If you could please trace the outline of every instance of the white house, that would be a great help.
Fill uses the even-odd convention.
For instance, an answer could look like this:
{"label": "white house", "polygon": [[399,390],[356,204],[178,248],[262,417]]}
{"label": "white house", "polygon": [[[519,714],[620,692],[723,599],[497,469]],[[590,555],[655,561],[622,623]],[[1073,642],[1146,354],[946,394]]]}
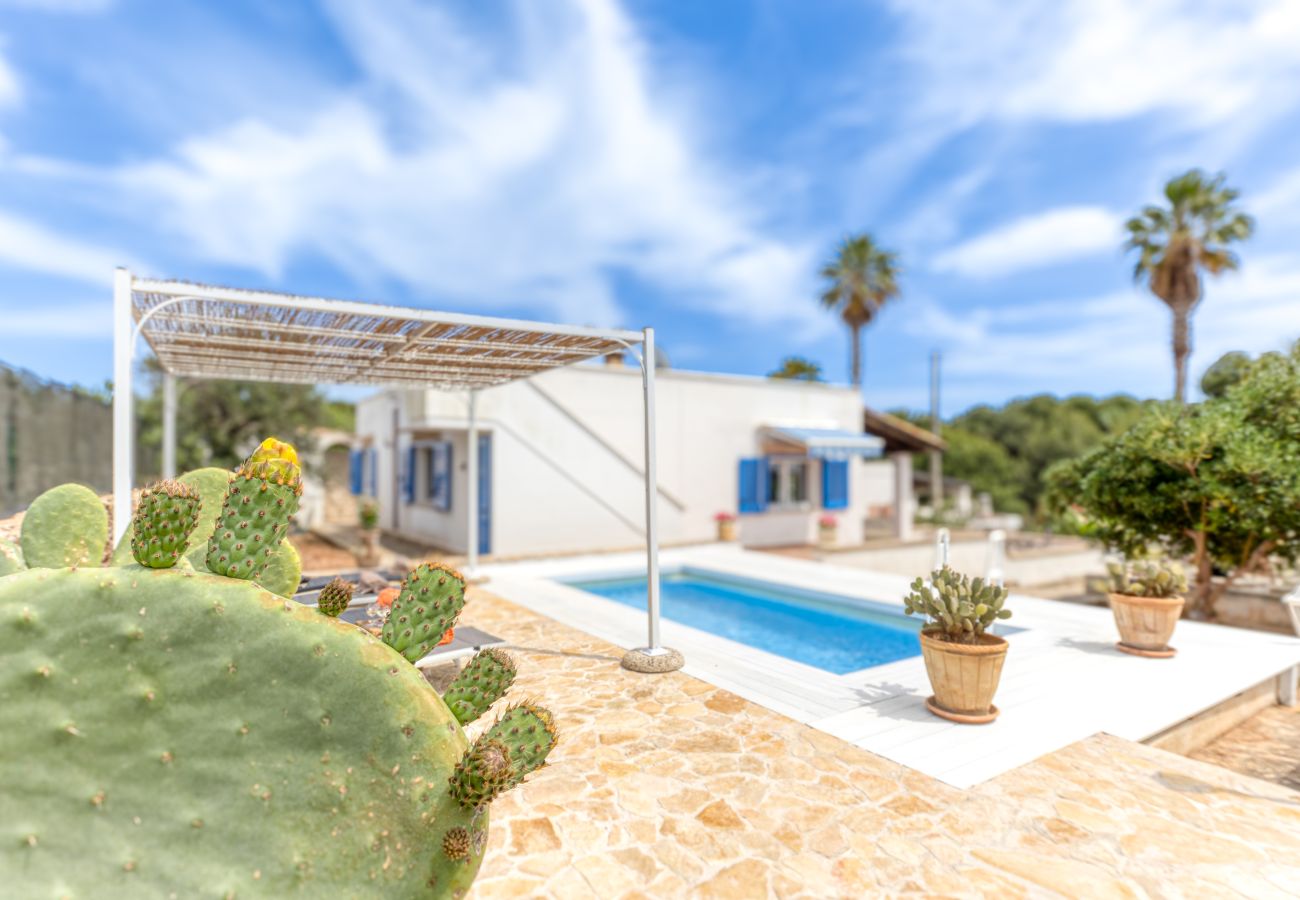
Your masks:
{"label": "white house", "polygon": [[[803,545],[817,540],[819,518],[834,515],[840,545],[860,544],[868,516],[885,514],[902,522],[912,512],[910,455],[903,451],[882,459],[886,441],[864,432],[860,393],[849,386],[661,369],[657,372],[659,516],[661,539],[666,543],[714,540],[717,513],[738,513],[740,540],[748,546]],[[529,379],[481,391],[478,398],[479,552],[500,557],[633,548],[643,541],[644,506],[641,383],[638,369],[619,365],[586,365],[554,370]],[[359,402],[351,473],[352,491],[378,499],[384,529],[455,553],[467,550],[467,395],[437,391],[390,390]]]}

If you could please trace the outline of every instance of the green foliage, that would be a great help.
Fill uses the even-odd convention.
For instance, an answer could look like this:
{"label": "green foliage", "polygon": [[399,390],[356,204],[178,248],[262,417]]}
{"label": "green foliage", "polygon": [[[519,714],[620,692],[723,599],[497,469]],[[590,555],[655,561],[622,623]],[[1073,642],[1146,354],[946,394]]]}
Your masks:
{"label": "green foliage", "polygon": [[1233,351],[1223,355],[1208,368],[1203,375],[1200,383],[1203,394],[1209,398],[1219,398],[1225,395],[1228,389],[1242,380],[1250,366],[1251,360],[1248,354],[1238,351]]}
{"label": "green foliage", "polygon": [[141,565],[153,568],[169,568],[176,564],[186,549],[188,540],[198,521],[200,501],[198,493],[193,487],[174,480],[167,480],[159,483],[143,492],[132,520],[132,535],[130,543],[134,560]]}
{"label": "green foliage", "polygon": [[799,356],[788,356],[783,358],[780,366],[768,374],[769,378],[819,382],[823,381],[822,367],[818,363]]}
{"label": "green foliage", "polygon": [[65,484],[48,490],[33,501],[23,519],[20,532],[20,543],[26,566],[30,568],[58,568],[82,565],[99,566],[102,562],[108,540],[108,515],[103,503],[95,492],[81,485]]}
{"label": "green foliage", "polygon": [[[1197,581],[1188,606],[1200,615],[1213,616],[1216,599],[1241,575],[1261,571],[1272,557],[1293,564],[1300,546],[1300,356],[1275,354],[1253,363],[1246,377],[1221,398],[1184,408],[1171,404],[1153,409],[1128,432],[1080,458],[1061,464],[1050,473],[1051,502],[1057,510],[1073,505],[1088,517],[1091,531],[1107,545],[1128,555],[1141,556],[1151,544],[1158,544],[1168,555],[1192,558]],[[1215,581],[1215,568],[1227,575]]]}
{"label": "green foliage", "polygon": [[[941,437],[949,444],[943,460],[944,475],[968,481],[975,492],[989,492],[996,510],[1038,516],[1043,513],[1044,473],[1053,463],[1076,456],[1100,445],[1108,437],[1122,432],[1139,419],[1147,403],[1123,394],[1098,399],[1083,394],[1060,399],[1048,394],[1013,400],[1000,407],[976,405],[943,425]],[[929,427],[929,418],[918,414],[896,413],[923,427]],[[914,463],[921,471],[927,463],[919,456]]]}
{"label": "green foliage", "polygon": [[929,621],[926,632],[949,641],[960,643],[977,643],[980,635],[996,620],[1010,618],[1011,611],[1003,607],[1009,593],[1004,587],[958,573],[949,567],[933,571],[928,585],[919,577],[911,584],[911,592],[904,599],[906,614],[924,615]]}
{"label": "green foliage", "polygon": [[452,568],[439,564],[423,563],[408,574],[386,620],[382,633],[384,642],[414,663],[422,658],[439,643],[446,631],[452,627],[465,602],[465,584],[463,576]]}
{"label": "green foliage", "polygon": [[[242,460],[249,444],[274,429],[292,444],[305,449],[313,448],[312,428],[329,427],[353,431],[354,410],[351,404],[330,400],[315,386],[217,380],[181,380],[178,387],[177,432],[177,463],[181,470],[212,466],[230,469]],[[151,356],[144,362],[151,386],[150,393],[137,401],[141,472],[161,471],[157,448],[161,446],[162,429],[160,368]]]}
{"label": "green foliage", "polygon": [[508,691],[516,676],[515,664],[508,654],[498,649],[490,648],[477,653],[467,666],[454,680],[444,694],[444,701],[460,723],[466,725],[480,717],[494,703]]}
{"label": "green foliage", "polygon": [[377,527],[379,516],[379,507],[377,502],[372,499],[368,499],[361,502],[358,509],[358,519],[360,527],[364,530],[371,530]]}
{"label": "green foliage", "polygon": [[318,612],[330,617],[338,617],[347,609],[351,602],[354,591],[354,585],[340,577],[336,577],[320,591],[317,603]]}

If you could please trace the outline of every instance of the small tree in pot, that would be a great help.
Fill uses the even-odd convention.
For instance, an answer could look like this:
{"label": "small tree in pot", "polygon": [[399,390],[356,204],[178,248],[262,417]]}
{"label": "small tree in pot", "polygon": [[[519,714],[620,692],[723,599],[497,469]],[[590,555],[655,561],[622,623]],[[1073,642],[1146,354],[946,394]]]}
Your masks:
{"label": "small tree in pot", "polygon": [[358,561],[365,566],[377,565],[379,561],[378,539],[379,535],[378,523],[379,517],[379,507],[377,501],[368,498],[360,504],[358,511],[358,520],[362,542],[362,558]]}
{"label": "small tree in pot", "polygon": [[1140,656],[1172,657],[1176,651],[1168,643],[1183,609],[1187,581],[1181,567],[1175,563],[1149,560],[1130,563],[1113,563],[1108,565],[1109,599],[1120,637],[1117,649]]}
{"label": "small tree in pot", "polygon": [[920,633],[922,652],[934,695],[926,701],[927,708],[936,715],[959,723],[980,724],[993,721],[999,712],[992,702],[999,680],[1008,646],[1006,640],[986,631],[996,620],[1010,618],[1011,611],[1003,607],[1009,593],[1004,587],[958,573],[946,566],[933,572],[929,585],[917,577],[904,601],[906,613],[926,616],[929,620]]}

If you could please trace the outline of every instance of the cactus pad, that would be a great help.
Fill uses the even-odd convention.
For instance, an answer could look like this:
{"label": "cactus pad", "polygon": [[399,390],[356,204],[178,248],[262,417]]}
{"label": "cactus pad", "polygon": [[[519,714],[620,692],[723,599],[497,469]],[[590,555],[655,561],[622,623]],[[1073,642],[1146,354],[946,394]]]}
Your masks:
{"label": "cactus pad", "polygon": [[152,568],[169,568],[177,563],[185,549],[190,535],[197,523],[200,504],[198,492],[194,488],[174,480],[167,480],[157,484],[143,492],[132,521],[131,547],[134,558],[140,565]]}
{"label": "cactus pad", "polygon": [[405,579],[398,597],[394,601],[382,632],[383,641],[412,662],[417,662],[438,644],[447,630],[452,628],[465,602],[465,584],[463,576],[452,568],[439,564],[424,563],[416,567]]}
{"label": "cactus pad", "polygon": [[217,526],[207,543],[206,568],[213,573],[243,579],[254,579],[259,576],[287,533],[288,525],[297,509],[302,485],[293,449],[276,441],[277,447],[268,449],[269,439],[236,470],[227,488]]}
{"label": "cactus pad", "polygon": [[327,616],[337,617],[349,607],[354,591],[354,585],[337,576],[320,591],[317,603],[318,611]]}
{"label": "cactus pad", "polygon": [[516,668],[510,656],[502,650],[491,648],[478,653],[467,666],[452,682],[443,696],[444,701],[460,723],[465,725],[479,718],[494,703],[508,691],[516,676]]}
{"label": "cactus pad", "polygon": [[[453,799],[449,780],[468,743],[455,720],[413,667],[365,632],[241,581],[173,569],[124,568],[25,571],[0,580],[0,786],[6,812],[0,819],[0,870],[12,896],[435,896],[457,896],[468,887],[481,861],[488,816]],[[529,724],[513,720],[494,741],[510,755]],[[519,777],[515,763],[505,769],[488,761],[496,790]]]}
{"label": "cactus pad", "polygon": [[30,568],[57,568],[82,565],[101,566],[108,539],[108,516],[104,504],[91,489],[78,484],[64,484],[46,491],[34,500],[28,509],[22,523],[20,541],[25,564]]}
{"label": "cactus pad", "polygon": [[456,767],[450,781],[451,795],[466,810],[480,808],[500,794],[523,781],[526,776],[541,767],[558,739],[548,711],[528,704],[520,704],[509,708],[488,731],[479,737]]}
{"label": "cactus pad", "polygon": [[8,575],[26,568],[19,545],[9,540],[0,538],[0,576]]}
{"label": "cactus pad", "polygon": [[295,546],[286,537],[272,554],[256,579],[256,583],[275,594],[286,597],[293,597],[297,591],[301,582],[302,568],[301,558]]}

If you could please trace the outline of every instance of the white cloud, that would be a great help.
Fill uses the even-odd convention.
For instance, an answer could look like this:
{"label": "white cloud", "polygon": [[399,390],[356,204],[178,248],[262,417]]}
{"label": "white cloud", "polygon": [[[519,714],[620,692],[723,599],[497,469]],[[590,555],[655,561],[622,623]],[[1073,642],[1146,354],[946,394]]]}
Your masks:
{"label": "white cloud", "polygon": [[106,291],[104,298],[97,302],[86,302],[61,305],[56,308],[44,307],[40,308],[26,307],[0,309],[0,317],[7,338],[33,338],[78,339],[101,341],[112,331],[112,307]]}
{"label": "white cloud", "polygon": [[14,106],[22,99],[22,92],[19,80],[15,71],[4,57],[0,55],[0,108]]}
{"label": "white cloud", "polygon": [[522,4],[512,28],[486,35],[473,33],[437,9],[409,3],[386,3],[383,15],[345,3],[331,6],[338,33],[365,74],[363,84],[310,111],[247,120],[188,140],[164,157],[125,168],[118,177],[146,209],[157,210],[184,248],[200,259],[255,268],[275,278],[297,259],[312,254],[331,259],[363,283],[397,279],[440,302],[529,305],[573,321],[644,324],[615,297],[616,272],[629,274],[682,303],[768,322],[814,319],[812,247],[773,235],[768,211],[746,197],[733,167],[700,148],[699,125],[685,106],[655,90],[655,74],[631,24],[610,0],[573,0],[541,14]]}
{"label": "white cloud", "polygon": [[118,266],[140,267],[123,253],[72,238],[66,237],[26,219],[0,211],[0,266],[53,275],[63,278],[104,286],[111,285],[114,268]]}
{"label": "white cloud", "polygon": [[969,277],[986,278],[1072,261],[1106,251],[1116,252],[1122,241],[1121,217],[1106,209],[1093,206],[1067,206],[1020,218],[962,242],[937,255],[932,264],[937,271],[950,272]]}
{"label": "white cloud", "polygon": [[1179,0],[1066,0],[1048,5],[1030,0],[968,2],[912,3],[901,0],[894,5],[905,21],[905,58],[919,65],[930,81],[927,92],[932,109],[955,113],[966,123],[983,118],[1074,122],[1107,121],[1150,113],[1171,112],[1192,126],[1209,127],[1279,99],[1293,107],[1295,97],[1278,98],[1281,84],[1300,74],[1300,6],[1288,0],[1212,0],[1195,4]]}

